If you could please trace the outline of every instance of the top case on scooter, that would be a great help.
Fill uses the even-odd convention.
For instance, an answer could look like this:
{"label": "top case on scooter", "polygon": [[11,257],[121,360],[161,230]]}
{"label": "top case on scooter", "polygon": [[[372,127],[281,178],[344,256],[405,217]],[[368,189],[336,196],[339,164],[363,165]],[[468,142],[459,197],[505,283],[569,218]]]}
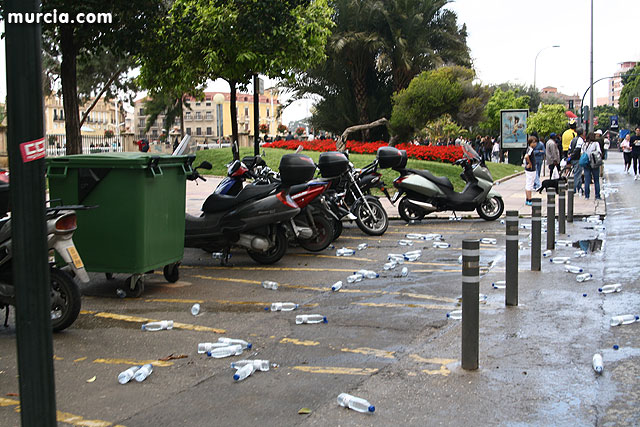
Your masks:
{"label": "top case on scooter", "polygon": [[280,177],[283,184],[288,185],[292,185],[301,184],[312,179],[315,173],[316,165],[310,157],[300,154],[285,154],[281,159],[279,169]]}
{"label": "top case on scooter", "polygon": [[318,164],[318,168],[320,169],[320,173],[323,178],[331,178],[340,176],[347,171],[349,162],[348,158],[343,153],[335,151],[330,152],[325,152],[320,154]]}
{"label": "top case on scooter", "polygon": [[388,146],[384,146],[379,148],[378,149],[376,155],[378,162],[378,166],[383,169],[386,168],[393,168],[398,166],[402,160],[402,153],[397,148]]}
{"label": "top case on scooter", "polygon": [[274,191],[278,186],[278,184],[270,184],[266,185],[250,185],[241,190],[237,196],[232,196],[217,194],[212,194],[207,198],[202,207],[202,211],[206,213],[222,212],[230,209],[248,200],[264,197]]}

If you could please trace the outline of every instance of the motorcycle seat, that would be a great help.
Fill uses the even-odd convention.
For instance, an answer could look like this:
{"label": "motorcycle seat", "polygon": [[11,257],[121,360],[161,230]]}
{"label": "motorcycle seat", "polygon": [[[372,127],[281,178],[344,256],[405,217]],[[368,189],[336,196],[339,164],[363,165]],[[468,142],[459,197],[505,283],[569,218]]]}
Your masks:
{"label": "motorcycle seat", "polygon": [[443,187],[453,190],[453,185],[447,177],[437,177],[427,170],[415,170],[411,169],[409,171],[425,178]]}
{"label": "motorcycle seat", "polygon": [[266,196],[275,190],[278,186],[278,184],[269,184],[267,185],[250,185],[243,188],[238,195],[234,196],[215,194],[211,194],[205,201],[202,207],[202,212],[211,213],[225,211],[230,209],[244,202],[249,200]]}
{"label": "motorcycle seat", "polygon": [[306,190],[307,190],[308,186],[308,183],[304,183],[302,184],[294,185],[289,188],[289,194],[292,195],[297,194]]}

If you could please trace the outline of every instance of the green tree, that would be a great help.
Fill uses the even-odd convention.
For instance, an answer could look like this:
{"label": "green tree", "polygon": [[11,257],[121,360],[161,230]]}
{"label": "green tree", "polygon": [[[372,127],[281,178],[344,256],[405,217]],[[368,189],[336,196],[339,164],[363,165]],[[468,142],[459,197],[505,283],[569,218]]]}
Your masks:
{"label": "green tree", "polygon": [[528,107],[531,112],[536,112],[538,108],[542,101],[541,94],[538,89],[532,86],[526,86],[522,84],[504,83],[496,86],[496,88],[500,88],[504,92],[511,90],[513,91],[516,97],[528,96]]}
{"label": "green tree", "polygon": [[602,105],[594,108],[594,118],[598,118],[598,125],[595,126],[595,129],[599,129],[605,132],[609,128],[610,124],[610,117],[613,116],[619,115],[618,108],[608,105]]}
{"label": "green tree", "polygon": [[567,121],[565,105],[559,104],[555,104],[551,105],[547,104],[543,104],[536,113],[531,114],[528,119],[527,126],[527,133],[537,132],[540,138],[546,138],[551,133],[561,134],[565,130]]}
{"label": "green tree", "polygon": [[640,97],[640,65],[636,65],[634,68],[622,76],[623,87],[621,93],[619,103],[619,112],[628,120],[631,127],[640,125],[640,108],[633,108],[633,99],[636,97]]}
{"label": "green tree", "polygon": [[504,91],[498,87],[494,91],[487,103],[485,110],[486,120],[479,124],[480,128],[494,134],[498,134],[500,130],[500,110],[507,109],[525,109],[529,107],[529,102],[530,100],[528,96],[517,96],[513,90]]}

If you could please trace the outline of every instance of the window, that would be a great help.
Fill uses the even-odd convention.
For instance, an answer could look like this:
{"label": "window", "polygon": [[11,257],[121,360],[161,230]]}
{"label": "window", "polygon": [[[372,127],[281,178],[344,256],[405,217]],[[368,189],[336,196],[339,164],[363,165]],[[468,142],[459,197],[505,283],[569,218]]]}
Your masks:
{"label": "window", "polygon": [[191,135],[191,128],[186,128],[186,133],[187,135]]}
{"label": "window", "polygon": [[201,132],[201,128],[199,127],[197,127],[196,130],[196,135],[200,136],[202,134]]}
{"label": "window", "polygon": [[268,107],[266,110],[266,117],[270,117],[270,110]]}
{"label": "window", "polygon": [[145,126],[145,118],[140,118],[139,121],[139,127],[144,128]]}
{"label": "window", "polygon": [[211,102],[206,102],[205,106],[206,105],[208,107],[212,106],[211,105]]}
{"label": "window", "polygon": [[196,102],[195,104],[196,106],[200,106],[201,103],[200,102]]}
{"label": "window", "polygon": [[195,119],[198,120],[202,120],[202,116],[200,111],[197,111],[195,114]]}
{"label": "window", "polygon": [[212,112],[210,111],[208,111],[204,114],[206,114],[206,120],[210,121],[211,119],[212,121]]}
{"label": "window", "polygon": [[53,118],[54,122],[56,120],[58,120],[57,110],[55,108],[53,111]]}
{"label": "window", "polygon": [[211,127],[207,127],[206,130],[206,135],[212,135],[212,129]]}
{"label": "window", "polygon": [[158,132],[157,129],[153,129],[152,132],[152,137],[156,138],[158,136]]}
{"label": "window", "polygon": [[245,107],[245,115],[248,119],[249,115],[249,107]]}
{"label": "window", "polygon": [[144,112],[144,108],[140,108],[139,111],[139,115],[145,115]]}
{"label": "window", "polygon": [[191,120],[191,111],[190,113],[189,111],[185,113],[185,120]]}

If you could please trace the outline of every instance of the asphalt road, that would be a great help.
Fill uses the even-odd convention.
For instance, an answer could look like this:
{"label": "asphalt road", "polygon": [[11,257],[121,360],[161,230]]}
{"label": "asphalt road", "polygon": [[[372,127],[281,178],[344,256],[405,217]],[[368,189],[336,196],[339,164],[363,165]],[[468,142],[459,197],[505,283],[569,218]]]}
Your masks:
{"label": "asphalt road", "polygon": [[[354,226],[347,225],[335,248],[314,254],[295,247],[275,266],[258,266],[242,251],[234,250],[233,267],[222,267],[201,250],[186,250],[179,282],[169,285],[160,274],[149,275],[143,297],[119,299],[115,293],[127,276],[117,275],[112,282],[95,273],[90,284],[83,287],[83,312],[71,328],[54,336],[56,386],[60,425],[106,426],[247,425],[258,423],[270,425],[498,425],[638,425],[640,360],[639,323],[610,329],[609,316],[640,311],[640,294],[637,280],[639,268],[633,257],[638,241],[638,183],[621,173],[617,165],[607,166],[609,184],[620,192],[609,195],[606,231],[595,230],[593,224],[578,222],[568,226],[568,238],[574,242],[600,240],[603,248],[573,262],[595,275],[592,281],[580,283],[561,266],[543,260],[543,272],[529,272],[528,230],[521,230],[520,271],[520,306],[506,309],[503,291],[492,289],[491,283],[504,278],[504,226],[500,222],[435,220],[412,226],[393,220],[386,234],[379,238],[365,236]],[[463,238],[496,237],[497,245],[481,245],[481,291],[488,299],[480,308],[480,370],[466,372],[460,368],[460,322],[446,319],[446,313],[459,307],[456,299],[461,293],[460,253]],[[20,425],[14,322],[0,330],[0,425]],[[216,341],[221,336],[245,339],[254,345],[241,356],[216,360],[196,353],[198,342]],[[417,262],[407,263],[409,276],[400,279],[381,269],[387,254],[423,248],[423,255]],[[234,384],[230,362],[246,358],[267,359],[277,366]],[[336,397],[344,391],[369,399],[376,407],[374,415],[361,414],[338,407]],[[143,383],[118,384],[117,375],[128,366],[153,360],[154,372]],[[407,233],[441,233],[452,248],[436,250],[428,240],[407,248],[396,243]],[[165,318],[180,322],[171,331],[141,332],[141,323]],[[362,267],[380,272],[382,277],[347,285],[346,277]],[[327,316],[327,324],[295,325],[296,314],[317,314]],[[264,308],[277,301],[301,304],[295,312],[265,312]],[[591,370],[591,356],[600,351],[605,359],[605,372],[600,378]],[[353,247],[366,242],[370,246],[351,257],[335,257],[337,247]],[[597,293],[599,285],[622,282],[622,293],[604,296]],[[261,280],[273,280],[281,284],[277,291],[261,288]],[[554,254],[571,256],[577,247],[558,247]],[[341,292],[330,292],[330,286],[339,279],[345,283]],[[196,301],[203,307],[200,315],[192,316],[189,310]],[[297,414],[302,407],[312,410],[310,415]],[[186,357],[162,362],[169,355]]]}

